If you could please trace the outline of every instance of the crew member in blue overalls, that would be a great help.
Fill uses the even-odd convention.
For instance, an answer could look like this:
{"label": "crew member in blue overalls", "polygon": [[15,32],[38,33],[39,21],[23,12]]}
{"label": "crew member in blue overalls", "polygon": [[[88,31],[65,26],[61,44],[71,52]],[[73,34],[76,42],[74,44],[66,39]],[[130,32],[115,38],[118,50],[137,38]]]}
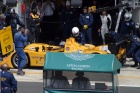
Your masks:
{"label": "crew member in blue overalls", "polygon": [[93,44],[92,31],[93,18],[92,14],[88,13],[88,8],[86,7],[84,7],[83,10],[84,13],[82,14],[80,14],[80,20],[79,18],[80,24],[82,27],[82,32],[84,36],[87,41],[86,43]]}
{"label": "crew member in blue overalls", "polygon": [[131,36],[136,34],[135,23],[131,18],[132,18],[132,13],[130,12],[126,12],[124,15],[124,22],[122,23],[121,30],[120,34],[122,38],[126,38],[126,39]]}
{"label": "crew member in blue overalls", "polygon": [[4,14],[6,15],[6,20],[5,18],[7,25],[10,25],[12,29],[12,32],[14,38],[15,33],[18,32],[17,28],[17,24],[24,27],[24,24],[19,20],[19,16],[15,13],[15,9],[10,9],[8,13]]}
{"label": "crew member in blue overalls", "polygon": [[134,60],[139,64],[137,69],[140,69],[140,37],[139,37],[135,35],[133,37],[133,41],[134,45],[136,45],[138,49],[137,50],[135,54],[134,55]]}
{"label": "crew member in blue overalls", "polygon": [[17,91],[17,82],[12,73],[7,71],[9,70],[9,66],[6,64],[3,64],[1,69],[3,70],[0,72],[1,78],[0,76],[1,86],[1,93],[16,93]]}
{"label": "crew member in blue overalls", "polygon": [[[131,47],[126,54],[127,57],[131,57],[129,56],[133,54],[133,59],[135,62],[135,64],[130,67],[138,67],[138,63],[140,63],[139,57],[140,53],[139,49],[140,43],[140,31],[139,26],[140,25],[136,24],[136,28],[137,30],[136,31],[136,35],[133,36],[133,42],[131,46]],[[140,68],[139,67],[139,69],[140,69]]]}
{"label": "crew member in blue overalls", "polygon": [[77,27],[73,27],[72,30],[72,37],[74,37],[77,43],[84,45],[85,43],[85,39],[82,33],[79,32],[79,28]]}
{"label": "crew member in blue overalls", "polygon": [[6,25],[4,21],[4,15],[2,14],[0,14],[0,30],[5,29],[5,25]]}
{"label": "crew member in blue overalls", "polygon": [[24,75],[25,73],[23,70],[24,67],[26,63],[26,55],[24,51],[24,42],[28,41],[27,40],[27,35],[24,27],[19,27],[19,32],[17,32],[14,36],[15,49],[18,56],[18,70],[17,74],[20,75]]}
{"label": "crew member in blue overalls", "polygon": [[121,30],[120,35],[123,41],[124,40],[129,40],[127,41],[123,43],[122,42],[122,47],[127,49],[126,50],[127,53],[130,47],[130,43],[128,42],[134,34],[135,35],[136,35],[135,22],[131,19],[132,17],[132,13],[128,11],[124,14],[124,21],[121,26]]}

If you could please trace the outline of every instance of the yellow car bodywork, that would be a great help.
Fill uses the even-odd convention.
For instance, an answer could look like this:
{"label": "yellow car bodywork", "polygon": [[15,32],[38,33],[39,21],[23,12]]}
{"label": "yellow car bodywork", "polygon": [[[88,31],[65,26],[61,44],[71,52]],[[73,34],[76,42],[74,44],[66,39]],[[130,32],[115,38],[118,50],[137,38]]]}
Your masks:
{"label": "yellow car bodywork", "polygon": [[[77,52],[89,54],[110,54],[107,51],[100,49],[105,46],[106,48],[107,46],[107,45],[94,47],[96,46],[89,44],[85,44],[84,46],[77,43],[74,38],[70,38],[68,39],[67,39],[65,44],[64,47],[50,45],[48,44],[38,43],[34,43],[29,45],[24,48],[24,50],[27,56],[27,62],[29,66],[44,66],[44,59],[46,52],[66,52],[68,53]],[[5,63],[10,64],[8,65],[12,68],[17,68],[13,65],[12,61],[13,63],[13,58],[15,54],[16,56],[16,52],[15,51],[13,52],[6,58],[1,62],[1,64]],[[119,58],[123,52],[120,51],[118,57]]]}

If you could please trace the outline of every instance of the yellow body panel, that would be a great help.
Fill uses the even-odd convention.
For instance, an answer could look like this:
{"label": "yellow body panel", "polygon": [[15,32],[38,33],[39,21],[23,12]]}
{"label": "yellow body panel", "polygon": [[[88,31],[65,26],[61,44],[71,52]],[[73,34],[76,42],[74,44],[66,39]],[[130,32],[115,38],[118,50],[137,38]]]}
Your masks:
{"label": "yellow body panel", "polygon": [[0,30],[0,42],[2,53],[2,55],[5,55],[13,51],[14,50],[13,46],[13,42],[12,33],[11,26],[8,26],[8,28],[7,26],[5,30]]}
{"label": "yellow body panel", "polygon": [[5,63],[9,65],[10,68],[13,68],[13,66],[11,62],[11,59],[13,55],[15,52],[12,52],[8,57],[4,58],[4,59],[1,63],[0,61],[0,66]]}
{"label": "yellow body panel", "polygon": [[118,54],[117,53],[117,58],[120,59],[124,56],[125,56],[126,52],[126,49],[122,48],[120,48]]}

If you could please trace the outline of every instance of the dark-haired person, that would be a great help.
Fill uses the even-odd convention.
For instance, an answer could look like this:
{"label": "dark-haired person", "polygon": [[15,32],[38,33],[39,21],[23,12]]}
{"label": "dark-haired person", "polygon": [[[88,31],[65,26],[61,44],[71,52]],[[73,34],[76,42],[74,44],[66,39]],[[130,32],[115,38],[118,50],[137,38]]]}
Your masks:
{"label": "dark-haired person", "polygon": [[76,76],[72,81],[72,88],[77,89],[91,89],[91,84],[88,78],[84,77],[84,72],[80,71],[76,72],[76,74],[77,78]]}
{"label": "dark-haired person", "polygon": [[108,12],[104,10],[103,12],[102,10],[102,14],[100,16],[101,22],[101,26],[99,30],[97,31],[100,32],[101,32],[102,40],[103,40],[103,44],[105,44],[105,34],[108,33],[111,28],[112,22],[112,20],[110,14],[106,13]]}
{"label": "dark-haired person", "polygon": [[24,73],[23,69],[26,63],[26,55],[24,51],[24,42],[28,41],[27,40],[27,35],[24,27],[20,27],[19,30],[14,36],[15,49],[18,56],[18,69],[17,74],[20,75],[25,75],[25,71]]}
{"label": "dark-haired person", "polygon": [[16,93],[17,91],[17,82],[15,78],[12,73],[8,72],[9,68],[10,67],[6,64],[3,64],[1,68],[2,70],[0,73],[1,88],[0,86],[1,89],[1,93]]}
{"label": "dark-haired person", "polygon": [[40,13],[38,12],[36,7],[34,7],[31,12],[29,16],[30,24],[30,28],[31,30],[34,34],[35,35],[34,38],[33,42],[39,42],[40,40],[40,33],[41,35],[40,31],[41,33],[40,28],[40,21],[41,21],[40,17]]}
{"label": "dark-haired person", "polygon": [[63,11],[62,9],[61,16],[62,25],[63,35],[63,39],[64,41],[70,37],[71,35],[71,30],[74,25],[74,22],[71,20],[74,20],[74,16],[75,16],[73,9],[72,10],[70,1],[66,1],[66,7]]}
{"label": "dark-haired person", "polygon": [[55,71],[55,75],[49,78],[47,84],[48,87],[55,88],[70,88],[70,85],[68,81],[67,77],[66,77],[62,75],[62,71]]}
{"label": "dark-haired person", "polygon": [[15,33],[18,32],[17,28],[17,24],[24,27],[25,25],[19,20],[19,16],[18,15],[15,11],[15,9],[10,9],[8,13],[5,14],[6,16],[5,20],[8,26],[10,25],[12,29],[12,33],[14,38]]}
{"label": "dark-haired person", "polygon": [[5,29],[6,24],[5,23],[4,21],[5,17],[3,14],[0,14],[0,30]]}
{"label": "dark-haired person", "polygon": [[83,10],[83,14],[80,14],[80,16],[79,21],[82,28],[82,32],[87,42],[85,43],[92,44],[93,44],[92,33],[92,27],[93,21],[93,17],[91,13],[88,13],[88,7],[84,7]]}

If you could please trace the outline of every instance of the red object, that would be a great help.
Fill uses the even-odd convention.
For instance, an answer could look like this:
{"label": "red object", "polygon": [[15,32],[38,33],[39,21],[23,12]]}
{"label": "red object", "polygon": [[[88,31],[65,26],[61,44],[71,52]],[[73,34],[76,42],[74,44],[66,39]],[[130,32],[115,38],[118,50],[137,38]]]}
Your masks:
{"label": "red object", "polygon": [[21,11],[24,12],[25,12],[25,4],[21,4]]}

